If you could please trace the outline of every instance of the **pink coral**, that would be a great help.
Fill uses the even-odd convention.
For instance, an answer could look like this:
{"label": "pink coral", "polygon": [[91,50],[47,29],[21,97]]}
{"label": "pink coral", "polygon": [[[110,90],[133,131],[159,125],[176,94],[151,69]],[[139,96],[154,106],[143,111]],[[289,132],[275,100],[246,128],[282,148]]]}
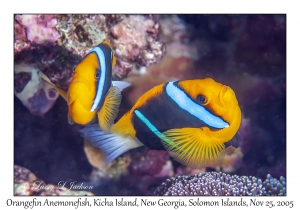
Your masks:
{"label": "pink coral", "polygon": [[122,77],[127,76],[120,73],[128,73],[128,70],[122,72],[121,69],[125,66],[129,67],[132,62],[134,62],[142,66],[148,66],[155,63],[162,58],[165,52],[165,46],[163,42],[158,38],[160,25],[154,21],[156,20],[140,15],[130,15],[117,24],[111,27],[110,31],[112,35],[112,39],[111,40],[112,44],[116,50],[115,51],[116,57],[121,60],[116,67],[118,76]]}
{"label": "pink coral", "polygon": [[57,24],[57,20],[52,16],[54,15],[17,15],[16,18],[17,21],[26,28],[27,35],[27,39],[32,42],[40,43],[49,42],[55,42],[59,39],[59,35],[58,31],[54,28]]}
{"label": "pink coral", "polygon": [[164,166],[168,160],[169,159],[169,155],[167,151],[161,150],[147,150],[144,156],[140,157],[140,160],[136,161],[137,160],[134,160],[131,166],[131,167],[133,174],[148,174],[153,175],[157,174],[162,171],[162,170]]}

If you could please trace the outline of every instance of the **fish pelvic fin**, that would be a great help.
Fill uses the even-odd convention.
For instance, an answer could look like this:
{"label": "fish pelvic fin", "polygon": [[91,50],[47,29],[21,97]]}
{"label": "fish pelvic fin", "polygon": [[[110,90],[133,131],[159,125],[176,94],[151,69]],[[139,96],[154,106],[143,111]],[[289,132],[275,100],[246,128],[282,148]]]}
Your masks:
{"label": "fish pelvic fin", "polygon": [[131,83],[123,81],[112,81],[112,85],[118,87],[120,91],[121,91],[131,85]]}
{"label": "fish pelvic fin", "polygon": [[50,79],[44,74],[40,71],[38,72],[40,73],[38,73],[40,77],[54,88],[60,95],[62,97],[67,101],[67,91],[64,90],[58,87],[50,81]]}
{"label": "fish pelvic fin", "polygon": [[91,124],[93,125],[88,125],[84,128],[78,131],[80,132],[82,137],[87,140],[95,147],[99,149],[100,149],[104,156],[104,163],[107,164],[117,158],[117,157],[131,149],[144,145],[142,143],[135,138],[131,138],[128,136],[124,136],[112,133],[107,133],[103,131],[102,131],[98,124]]}
{"label": "fish pelvic fin", "polygon": [[225,147],[222,141],[216,138],[208,137],[203,131],[203,129],[210,129],[205,127],[203,128],[188,128],[172,129],[165,132],[163,134],[166,138],[162,142],[166,149],[170,154],[173,158],[184,165],[194,168],[198,168],[203,167],[215,165],[221,162],[224,157],[225,153]]}
{"label": "fish pelvic fin", "polygon": [[121,102],[121,98],[122,98],[121,92],[116,86],[112,86],[108,91],[106,98],[105,98],[103,106],[102,106],[97,114],[98,115],[98,119],[99,125],[102,130],[106,132],[109,132],[112,125],[113,125],[114,121],[116,118],[118,113],[118,109]]}
{"label": "fish pelvic fin", "polygon": [[233,148],[238,148],[240,146],[242,139],[242,138],[239,133],[240,132],[237,132],[232,139],[227,142],[224,144],[226,148],[230,146],[235,147]]}
{"label": "fish pelvic fin", "polygon": [[68,122],[71,126],[72,125],[74,124],[74,120],[72,118],[70,114],[70,112],[68,112]]}

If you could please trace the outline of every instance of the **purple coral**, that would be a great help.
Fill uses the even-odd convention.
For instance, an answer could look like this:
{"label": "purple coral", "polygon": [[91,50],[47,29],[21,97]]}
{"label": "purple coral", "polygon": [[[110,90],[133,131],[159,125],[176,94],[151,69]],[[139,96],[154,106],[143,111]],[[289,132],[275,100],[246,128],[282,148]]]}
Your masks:
{"label": "purple coral", "polygon": [[280,182],[269,175],[267,176],[267,180],[263,183],[260,179],[250,176],[243,176],[231,175],[223,173],[211,172],[206,172],[198,174],[191,176],[178,176],[167,180],[159,187],[155,190],[154,195],[189,195],[187,196],[196,195],[229,196],[248,196],[271,195],[285,195],[285,180],[282,176]]}

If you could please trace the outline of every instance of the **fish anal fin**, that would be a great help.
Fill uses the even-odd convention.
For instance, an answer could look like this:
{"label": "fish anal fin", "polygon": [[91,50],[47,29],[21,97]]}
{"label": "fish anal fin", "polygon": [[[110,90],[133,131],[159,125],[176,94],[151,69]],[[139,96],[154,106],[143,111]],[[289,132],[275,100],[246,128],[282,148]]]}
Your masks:
{"label": "fish anal fin", "polygon": [[98,115],[98,119],[99,125],[102,130],[106,132],[109,132],[112,125],[113,125],[114,121],[116,118],[118,113],[118,109],[121,102],[121,98],[122,98],[120,90],[117,87],[113,86],[108,90],[108,92],[104,101],[104,103],[97,114]]}
{"label": "fish anal fin", "polygon": [[60,95],[62,97],[67,101],[67,91],[64,90],[58,87],[50,81],[50,79],[44,74],[40,71],[39,72],[39,76],[45,81],[53,87]]}
{"label": "fish anal fin", "polygon": [[182,128],[178,129],[172,129],[165,132],[163,134],[166,138],[162,142],[166,149],[170,154],[173,158],[184,165],[194,168],[198,168],[208,166],[212,166],[217,164],[221,162],[225,154],[225,147],[223,143],[220,139],[209,137],[204,133],[202,129],[198,128]]}
{"label": "fish anal fin", "polygon": [[238,148],[240,146],[242,139],[239,133],[240,132],[237,132],[232,139],[225,143],[224,144],[226,148],[230,146],[235,147],[233,148]]}

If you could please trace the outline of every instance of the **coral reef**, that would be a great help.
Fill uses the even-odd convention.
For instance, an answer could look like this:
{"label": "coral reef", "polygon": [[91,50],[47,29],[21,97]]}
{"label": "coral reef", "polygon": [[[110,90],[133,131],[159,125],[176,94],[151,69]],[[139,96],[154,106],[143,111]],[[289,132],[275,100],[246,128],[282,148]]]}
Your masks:
{"label": "coral reef", "polygon": [[29,170],[23,167],[16,165],[14,167],[14,195],[17,196],[22,196],[27,195],[34,196],[65,195],[70,195],[68,196],[74,195],[81,196],[94,195],[90,192],[86,191],[74,191],[69,189],[65,187],[59,187],[55,185],[50,184],[46,184],[44,181],[40,180]]}
{"label": "coral reef", "polygon": [[82,14],[78,15],[60,15],[57,17],[58,21],[56,28],[60,32],[61,36],[58,41],[58,45],[62,46],[72,53],[80,56],[81,57],[85,56],[88,51],[94,47],[99,44],[105,39],[107,38],[108,29],[106,23],[106,19],[104,15],[87,15]]}
{"label": "coral reef", "polygon": [[286,194],[286,189],[285,178],[281,176],[280,181],[271,177],[271,175],[268,175],[266,180],[263,183],[261,179],[255,177],[249,176],[251,177],[243,176],[231,175],[219,172],[220,173],[212,172],[204,172],[206,173],[197,174],[193,176],[179,176],[168,179],[159,187],[155,190],[154,195],[175,195],[183,196],[181,195],[190,196],[204,196],[202,195],[211,196],[252,196],[275,195],[282,196]]}
{"label": "coral reef", "polygon": [[[90,176],[90,182],[97,187],[92,192],[98,195],[126,195],[130,194],[139,195],[151,195],[151,192],[166,178],[174,175],[171,161],[169,159],[169,154],[165,151],[149,150],[145,148],[139,148],[138,151],[133,151],[125,154],[119,157],[107,166],[105,167],[99,166],[99,158],[97,157],[100,153],[97,152],[93,157],[94,158],[89,160],[95,167]],[[105,186],[110,186],[110,191],[106,190]],[[91,151],[86,155],[92,155]],[[137,178],[140,182],[136,182]]]}
{"label": "coral reef", "polygon": [[[159,36],[159,24],[155,16],[147,15],[135,15],[131,16],[117,15],[52,15],[48,15],[15,15],[14,30],[15,37],[14,44],[14,60],[15,64],[23,64],[34,65],[41,71],[50,78],[53,83],[67,90],[67,88],[72,77],[72,72],[74,68],[80,61],[92,48],[101,43],[104,39],[108,39],[111,43],[114,49],[117,59],[117,65],[113,68],[114,77],[118,80],[124,78],[132,70],[133,66],[148,66],[155,63],[163,57],[165,50],[164,44]],[[26,76],[18,75],[18,81],[26,80]],[[38,100],[37,103],[43,103]]]}
{"label": "coral reef", "polygon": [[26,28],[26,36],[28,40],[28,41],[33,42],[40,44],[46,42],[55,42],[57,41],[59,37],[59,33],[58,32],[55,28],[57,22],[56,18],[52,15],[16,15],[15,18],[18,22],[20,24]]}
{"label": "coral reef", "polygon": [[59,32],[55,29],[56,23],[57,25],[57,20],[54,15],[16,15],[14,24],[15,34],[15,41],[14,52],[16,53],[26,49],[30,48],[33,43],[39,44],[50,43],[54,43],[58,40],[59,36]]}
{"label": "coral reef", "polygon": [[160,27],[158,22],[152,16],[148,17],[140,15],[129,15],[121,21],[109,29],[112,35],[111,41],[114,48],[116,49],[115,52],[117,59],[117,66],[113,69],[116,75],[121,78],[125,77],[133,67],[134,62],[140,66],[148,66],[155,63],[162,58],[165,52],[165,47],[163,42],[159,38],[159,31]]}
{"label": "coral reef", "polygon": [[151,150],[147,150],[142,156],[138,157],[133,157],[132,163],[130,166],[131,171],[133,175],[145,175],[145,174],[149,175],[153,175],[158,174],[166,163],[169,158],[169,155],[167,151]]}

